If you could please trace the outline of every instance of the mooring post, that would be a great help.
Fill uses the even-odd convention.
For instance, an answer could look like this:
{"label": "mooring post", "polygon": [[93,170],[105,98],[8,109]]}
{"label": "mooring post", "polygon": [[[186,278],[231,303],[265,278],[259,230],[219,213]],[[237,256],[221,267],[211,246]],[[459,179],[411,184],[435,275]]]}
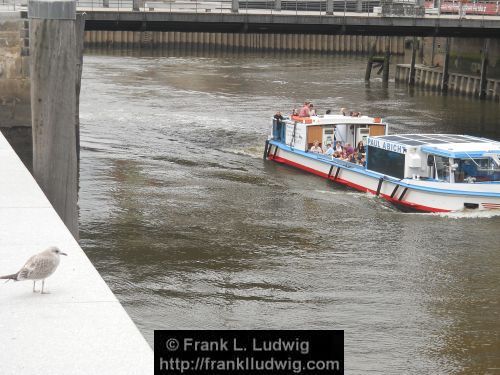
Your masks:
{"label": "mooring post", "polygon": [[334,13],[334,7],[333,0],[327,0],[326,3],[326,14],[329,15],[333,15]]}
{"label": "mooring post", "polygon": [[446,93],[448,92],[449,80],[449,64],[450,54],[451,42],[451,38],[447,37],[449,38],[446,38],[445,48],[445,52],[443,66],[443,70],[441,86],[441,91],[442,93]]}
{"label": "mooring post", "polygon": [[240,12],[239,11],[239,0],[232,0],[231,7],[231,12],[236,13]]}
{"label": "mooring post", "polygon": [[479,98],[481,99],[485,99],[487,95],[487,76],[488,56],[489,42],[489,38],[484,39],[484,45],[482,50],[481,59],[480,85],[479,90]]}
{"label": "mooring post", "polygon": [[415,36],[413,37],[412,46],[412,52],[410,66],[409,78],[409,82],[408,83],[411,88],[415,85],[415,65],[416,59],[417,41],[417,37]]}
{"label": "mooring post", "polygon": [[76,85],[77,77],[76,8],[76,0],[30,0],[28,5],[31,63],[31,96],[33,147],[33,170],[35,178],[56,211],[76,239],[78,239],[77,185],[76,116]]}
{"label": "mooring post", "polygon": [[388,83],[389,79],[390,58],[391,52],[390,54],[391,46],[391,42],[390,37],[386,37],[385,50],[385,56],[383,64],[383,78],[382,76],[383,83]]}
{"label": "mooring post", "polygon": [[372,45],[368,59],[365,74],[365,81],[369,81],[371,76],[372,68],[373,64],[373,60],[376,50],[376,46],[378,38],[379,37],[375,37],[375,39]]}

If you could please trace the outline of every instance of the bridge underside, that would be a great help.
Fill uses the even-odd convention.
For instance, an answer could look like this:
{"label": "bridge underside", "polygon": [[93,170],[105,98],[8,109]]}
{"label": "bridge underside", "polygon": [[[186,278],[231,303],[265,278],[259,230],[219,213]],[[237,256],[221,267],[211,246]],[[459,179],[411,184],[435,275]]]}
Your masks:
{"label": "bridge underside", "polygon": [[467,38],[474,37],[500,38],[500,22],[496,19],[487,19],[475,18],[461,20],[449,18],[396,18],[357,16],[339,17],[335,16],[285,15],[236,14],[144,12],[125,12],[87,11],[85,30],[130,31],[183,31],[200,32],[255,33],[310,34],[382,35],[393,36],[443,36]]}

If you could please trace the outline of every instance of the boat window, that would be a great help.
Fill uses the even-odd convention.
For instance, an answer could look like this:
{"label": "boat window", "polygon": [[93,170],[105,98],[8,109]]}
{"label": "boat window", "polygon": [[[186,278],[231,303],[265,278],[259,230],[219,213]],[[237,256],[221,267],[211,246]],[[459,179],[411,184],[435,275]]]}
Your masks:
{"label": "boat window", "polygon": [[449,182],[450,180],[449,158],[445,157],[437,156],[435,156],[436,178],[437,179],[441,181]]}
{"label": "boat window", "polygon": [[368,146],[368,152],[367,169],[400,179],[404,178],[405,154],[398,153],[375,147],[371,146]]}
{"label": "boat window", "polygon": [[500,168],[492,158],[470,158],[466,159],[454,159],[454,168],[455,182],[483,182],[500,181]]}

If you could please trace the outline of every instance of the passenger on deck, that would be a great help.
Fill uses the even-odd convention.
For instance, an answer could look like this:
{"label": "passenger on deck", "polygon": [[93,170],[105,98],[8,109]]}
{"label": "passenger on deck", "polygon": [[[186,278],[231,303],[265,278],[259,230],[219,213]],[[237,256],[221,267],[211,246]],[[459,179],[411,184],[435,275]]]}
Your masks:
{"label": "passenger on deck", "polygon": [[346,112],[348,110],[345,108],[341,108],[340,113],[341,115],[346,116]]}
{"label": "passenger on deck", "polygon": [[309,115],[312,116],[316,116],[316,110],[315,110],[313,105],[311,102],[309,105]]}
{"label": "passenger on deck", "polygon": [[323,150],[322,149],[319,145],[319,141],[315,140],[317,141],[314,141],[313,145],[309,151],[313,153],[322,154],[323,154]]}
{"label": "passenger on deck", "polygon": [[309,102],[305,102],[303,107],[301,109],[299,113],[299,116],[302,117],[310,117]]}
{"label": "passenger on deck", "polygon": [[342,142],[341,141],[337,141],[336,143],[335,150],[340,154],[342,154],[343,150]]}
{"label": "passenger on deck", "polygon": [[365,153],[365,147],[363,141],[361,141],[363,140],[359,141],[357,145],[356,150],[358,153]]}
{"label": "passenger on deck", "polygon": [[345,151],[343,151],[340,155],[340,160],[345,161],[349,161],[349,157]]}
{"label": "passenger on deck", "polygon": [[283,123],[283,119],[284,119],[280,111],[277,111],[275,115],[274,116],[275,126],[273,126],[273,138],[277,140],[281,140],[284,136],[283,131],[284,130]]}
{"label": "passenger on deck", "polygon": [[333,155],[335,151],[333,148],[331,143],[328,143],[327,146],[327,150],[325,151],[325,155],[332,156],[333,156]]}
{"label": "passenger on deck", "polygon": [[325,114],[328,115],[332,114],[331,113],[331,110],[329,109],[327,110],[326,110]]}
{"label": "passenger on deck", "polygon": [[297,116],[299,115],[299,111],[295,108],[293,108],[292,112],[292,116]]}
{"label": "passenger on deck", "polygon": [[282,124],[283,118],[283,117],[280,111],[277,111],[275,115],[274,114],[274,119],[278,120],[277,121],[277,124],[280,125]]}
{"label": "passenger on deck", "polygon": [[354,148],[348,143],[347,142],[344,148],[345,151],[348,156],[354,154]]}

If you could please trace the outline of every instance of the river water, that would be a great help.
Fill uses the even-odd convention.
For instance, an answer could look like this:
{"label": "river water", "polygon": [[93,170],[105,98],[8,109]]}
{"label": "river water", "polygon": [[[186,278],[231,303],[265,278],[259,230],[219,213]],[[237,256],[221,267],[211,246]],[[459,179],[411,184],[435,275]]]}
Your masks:
{"label": "river water", "polygon": [[154,329],[248,329],[252,328],[345,329],[345,364],[350,374],[480,374],[500,373],[500,217],[489,214],[410,214],[400,212],[379,199],[278,164],[262,161],[263,145],[270,128],[270,118],[277,109],[287,111],[309,98],[320,110],[345,108],[383,117],[391,124],[390,132],[456,132],[500,138],[500,105],[396,87],[392,81],[386,89],[377,78],[368,86],[363,82],[365,57],[270,54],[217,54],[195,55],[172,51],[169,56],[139,56],[124,52],[113,55],[85,55],[81,101],[81,159],[80,221],[82,246],[151,345]]}

